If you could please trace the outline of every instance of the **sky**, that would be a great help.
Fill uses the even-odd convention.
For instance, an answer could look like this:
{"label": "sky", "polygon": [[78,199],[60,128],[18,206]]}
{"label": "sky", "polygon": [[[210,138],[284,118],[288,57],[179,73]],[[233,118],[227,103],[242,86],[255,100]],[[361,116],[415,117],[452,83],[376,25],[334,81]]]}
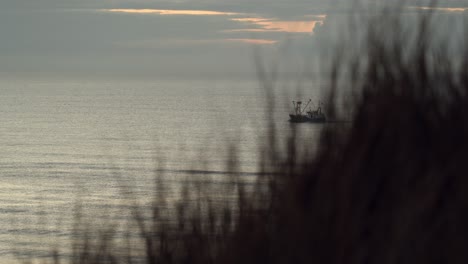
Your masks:
{"label": "sky", "polygon": [[[367,14],[379,5],[377,0],[360,0],[358,6],[354,0],[99,0],[0,0],[0,76],[59,78],[209,78],[241,78],[255,71],[254,54],[259,53],[265,58],[276,57],[287,70],[295,71],[306,66],[309,62],[318,60],[322,48],[330,45],[338,39],[341,33],[337,28],[346,24],[347,17],[350,13]],[[440,0],[436,12],[464,15],[468,13],[468,0]],[[429,0],[409,0],[404,3],[410,11],[423,10],[429,6]],[[361,26],[357,25],[350,32],[359,31]]]}

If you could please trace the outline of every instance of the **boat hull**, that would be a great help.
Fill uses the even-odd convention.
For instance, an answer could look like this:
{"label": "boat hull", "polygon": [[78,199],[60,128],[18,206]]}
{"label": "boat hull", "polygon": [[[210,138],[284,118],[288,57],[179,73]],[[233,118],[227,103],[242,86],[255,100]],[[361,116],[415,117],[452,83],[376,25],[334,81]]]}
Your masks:
{"label": "boat hull", "polygon": [[290,120],[288,121],[295,123],[304,123],[309,121],[309,118],[307,116],[303,115],[294,115],[290,114],[289,117],[290,115]]}
{"label": "boat hull", "polygon": [[324,117],[312,117],[304,115],[294,115],[290,114],[290,119],[289,121],[293,123],[307,123],[305,122],[314,123],[324,123],[326,122],[326,118]]}

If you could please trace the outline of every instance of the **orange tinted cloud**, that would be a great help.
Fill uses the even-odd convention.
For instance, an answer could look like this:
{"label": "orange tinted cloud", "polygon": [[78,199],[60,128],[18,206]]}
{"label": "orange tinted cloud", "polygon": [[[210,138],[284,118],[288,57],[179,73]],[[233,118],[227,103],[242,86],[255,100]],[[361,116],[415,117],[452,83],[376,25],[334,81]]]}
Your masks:
{"label": "orange tinted cloud", "polygon": [[103,11],[110,12],[120,13],[139,14],[148,14],[171,15],[183,15],[214,16],[218,16],[227,15],[225,16],[239,15],[239,13],[229,12],[214,11],[204,10],[176,10],[156,9],[107,9]]}
{"label": "orange tinted cloud", "polygon": [[227,41],[234,42],[245,43],[249,44],[264,45],[269,45],[277,43],[278,42],[274,40],[262,39],[257,39],[239,38],[234,38],[230,39],[226,39]]}
{"label": "orange tinted cloud", "polygon": [[259,28],[229,30],[229,32],[277,32],[300,33],[313,33],[314,29],[317,24],[322,25],[324,20],[307,20],[285,21],[277,20],[261,18],[233,18],[230,20],[238,22],[252,24]]}

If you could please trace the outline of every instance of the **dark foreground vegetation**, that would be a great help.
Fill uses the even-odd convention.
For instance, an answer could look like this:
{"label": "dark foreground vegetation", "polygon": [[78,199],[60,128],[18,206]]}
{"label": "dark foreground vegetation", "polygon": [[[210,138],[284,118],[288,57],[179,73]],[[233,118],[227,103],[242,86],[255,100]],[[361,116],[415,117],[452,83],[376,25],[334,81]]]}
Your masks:
{"label": "dark foreground vegetation", "polygon": [[[231,191],[236,193],[237,201],[235,205],[219,206],[209,199],[194,199],[194,203],[181,203],[161,209],[162,197],[154,206],[150,219],[146,219],[141,209],[135,209],[132,218],[137,227],[135,233],[141,243],[140,256],[122,250],[125,246],[114,247],[111,231],[104,231],[98,240],[81,239],[74,244],[71,263],[361,263],[468,263],[468,50],[459,44],[456,60],[452,54],[453,48],[447,39],[438,40],[431,25],[437,24],[438,15],[425,11],[418,19],[414,30],[405,31],[399,18],[388,16],[381,22],[372,24],[359,52],[350,55],[340,52],[330,73],[328,115],[337,117],[341,114],[335,100],[344,86],[351,88],[346,103],[353,108],[352,122],[341,126],[325,126],[316,150],[300,154],[293,126],[287,149],[287,155],[280,155],[274,130],[270,131],[259,167],[266,172],[259,177],[253,191],[244,188],[240,181]],[[268,95],[269,75],[259,66],[259,75]],[[236,167],[234,147],[231,164],[226,165],[231,172]],[[56,262],[68,261],[57,257]],[[205,188],[202,184],[196,192]]]}

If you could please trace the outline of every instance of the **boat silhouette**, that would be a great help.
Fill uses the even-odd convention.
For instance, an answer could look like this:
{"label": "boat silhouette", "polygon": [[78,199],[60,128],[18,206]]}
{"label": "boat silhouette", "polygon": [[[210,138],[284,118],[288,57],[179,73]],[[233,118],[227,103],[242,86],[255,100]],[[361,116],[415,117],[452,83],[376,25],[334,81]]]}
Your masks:
{"label": "boat silhouette", "polygon": [[312,101],[310,98],[305,107],[302,107],[302,101],[293,101],[294,109],[294,113],[290,114],[289,113],[290,118],[289,122],[298,123],[303,123],[307,122],[314,123],[325,123],[326,121],[326,115],[322,112],[322,108],[321,107],[322,103],[320,101],[315,111],[310,108],[306,113],[305,111],[311,102]]}

